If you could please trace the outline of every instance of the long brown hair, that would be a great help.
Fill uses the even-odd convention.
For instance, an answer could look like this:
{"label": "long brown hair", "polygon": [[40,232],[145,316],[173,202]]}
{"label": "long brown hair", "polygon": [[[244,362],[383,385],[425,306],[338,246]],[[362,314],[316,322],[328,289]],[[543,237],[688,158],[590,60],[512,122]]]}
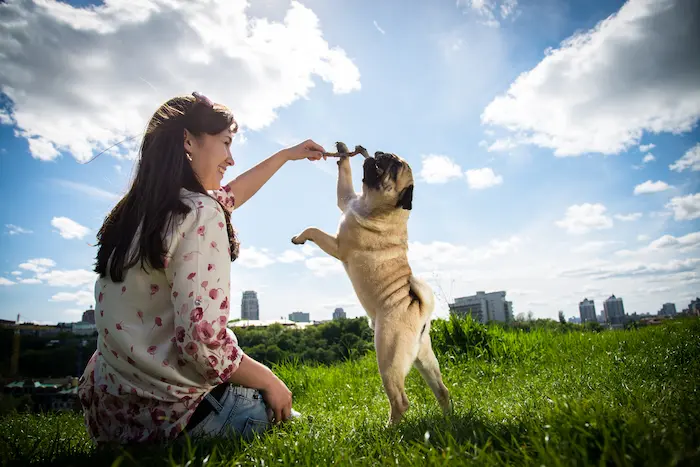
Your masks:
{"label": "long brown hair", "polygon": [[[237,127],[232,113],[225,107],[190,96],[182,96],[170,99],[158,108],[150,120],[141,144],[136,175],[129,190],[107,216],[97,235],[99,246],[94,270],[101,278],[108,275],[113,282],[123,282],[125,271],[139,262],[145,271],[145,262],[153,269],[163,269],[166,250],[163,239],[166,223],[169,229],[176,216],[187,214],[191,209],[180,198],[180,188],[209,196],[187,159],[184,147],[184,133],[186,129],[196,137],[204,133],[214,135],[230,128],[235,132]],[[227,226],[232,262],[238,255],[238,242],[227,211],[222,207]],[[132,242],[140,226],[140,234],[136,251],[128,257]]]}

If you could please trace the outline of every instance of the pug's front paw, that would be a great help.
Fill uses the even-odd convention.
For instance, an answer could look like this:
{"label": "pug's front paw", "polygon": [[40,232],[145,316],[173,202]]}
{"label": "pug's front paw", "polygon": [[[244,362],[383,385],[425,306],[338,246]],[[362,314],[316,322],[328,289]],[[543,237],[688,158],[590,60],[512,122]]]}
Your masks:
{"label": "pug's front paw", "polygon": [[306,241],[306,239],[300,234],[301,235],[294,236],[291,240],[292,243],[296,245],[301,245],[305,243]]}

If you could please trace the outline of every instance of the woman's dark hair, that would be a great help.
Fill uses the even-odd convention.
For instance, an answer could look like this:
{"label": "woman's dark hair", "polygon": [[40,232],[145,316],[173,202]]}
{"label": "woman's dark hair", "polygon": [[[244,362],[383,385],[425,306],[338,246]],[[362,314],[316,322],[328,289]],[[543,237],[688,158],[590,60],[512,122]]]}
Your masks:
{"label": "woman's dark hair", "polygon": [[[122,282],[127,269],[140,262],[143,269],[146,261],[153,269],[164,269],[164,256],[167,252],[163,239],[166,225],[170,228],[177,215],[186,215],[191,209],[180,198],[180,188],[210,196],[187,161],[184,145],[185,128],[196,137],[205,134],[215,135],[229,128],[235,132],[237,128],[233,115],[226,107],[206,102],[191,96],[171,98],[159,108],[150,119],[140,147],[140,155],[136,175],[128,192],[109,213],[97,235],[99,246],[94,270],[101,277],[109,276],[113,282]],[[238,255],[238,242],[226,209],[222,207],[227,226],[232,262]],[[140,226],[138,247],[130,255],[131,244]]]}

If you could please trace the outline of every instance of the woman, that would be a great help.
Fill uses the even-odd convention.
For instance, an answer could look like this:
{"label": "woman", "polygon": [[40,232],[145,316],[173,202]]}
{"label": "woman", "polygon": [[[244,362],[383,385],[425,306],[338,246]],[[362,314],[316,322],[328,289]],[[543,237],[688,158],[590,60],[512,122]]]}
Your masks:
{"label": "woman", "polygon": [[191,96],[173,98],[161,106],[151,118],[142,141],[137,173],[130,189],[109,214],[97,235],[99,243],[95,271],[100,275],[95,284],[97,347],[80,380],[79,395],[90,435],[98,444],[105,442],[127,443],[172,440],[186,432],[191,436],[234,432],[247,437],[268,427],[268,411],[277,423],[290,417],[293,396],[285,384],[266,367],[243,353],[234,334],[227,326],[230,302],[230,266],[238,254],[238,241],[229,220],[230,212],[250,199],[286,161],[303,159],[318,160],[324,156],[322,147],[310,140],[276,153],[222,188],[220,184],[227,167],[234,164],[229,147],[238,127],[229,109],[213,103],[196,92]]}

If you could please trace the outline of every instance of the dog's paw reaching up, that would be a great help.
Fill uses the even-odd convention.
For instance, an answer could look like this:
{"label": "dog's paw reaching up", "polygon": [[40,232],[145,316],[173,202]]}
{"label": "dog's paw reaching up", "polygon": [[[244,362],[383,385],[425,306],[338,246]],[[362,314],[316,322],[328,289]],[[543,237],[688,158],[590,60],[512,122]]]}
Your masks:
{"label": "dog's paw reaching up", "polygon": [[298,236],[294,236],[291,240],[292,243],[296,245],[301,245],[305,243],[306,241],[307,240],[303,238],[302,235],[296,235]]}

